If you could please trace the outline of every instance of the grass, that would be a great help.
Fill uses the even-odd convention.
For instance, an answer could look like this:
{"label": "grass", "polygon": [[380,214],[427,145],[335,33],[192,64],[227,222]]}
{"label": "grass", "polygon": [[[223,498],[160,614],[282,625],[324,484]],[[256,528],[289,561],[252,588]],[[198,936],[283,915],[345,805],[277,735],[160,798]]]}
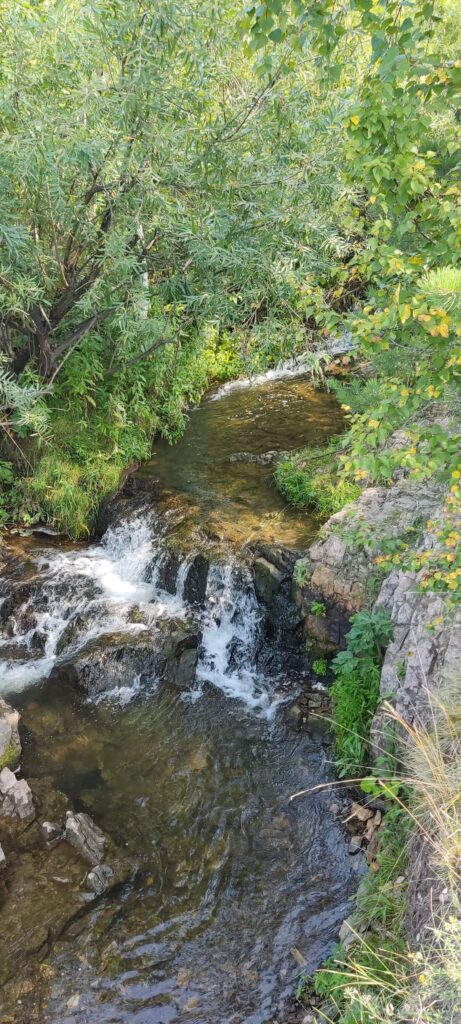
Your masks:
{"label": "grass", "polygon": [[329,445],[322,448],[302,450],[290,458],[279,463],[275,471],[275,481],[278,488],[290,504],[299,509],[310,509],[320,518],[327,518],[358,497],[361,489],[356,485],[338,477],[338,466],[335,447]]}
{"label": "grass", "polygon": [[34,476],[26,478],[22,481],[30,516],[39,516],[51,525],[58,527],[66,532],[69,537],[77,539],[88,535],[92,520],[96,513],[101,499],[117,487],[121,472],[121,465],[99,458],[82,463],[71,462],[58,453],[54,452],[45,456],[39,461]]}
{"label": "grass", "polygon": [[367,758],[368,746],[367,737],[379,700],[381,666],[385,649],[392,636],[392,627],[387,612],[381,607],[374,612],[360,612],[351,617],[351,628],[346,637],[346,649],[338,653],[331,664],[335,679],[331,691],[333,702],[333,731],[335,738],[335,752],[338,771],[341,776],[360,775]]}

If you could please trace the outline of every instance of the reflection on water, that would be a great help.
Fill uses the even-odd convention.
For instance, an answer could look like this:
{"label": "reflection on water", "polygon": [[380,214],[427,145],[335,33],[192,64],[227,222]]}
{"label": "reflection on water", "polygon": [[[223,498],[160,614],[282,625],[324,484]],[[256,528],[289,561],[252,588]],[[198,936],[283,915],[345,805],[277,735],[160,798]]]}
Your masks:
{"label": "reflection on water", "polygon": [[24,697],[24,721],[32,724],[34,741],[27,747],[24,768],[28,775],[53,777],[78,808],[89,812],[126,852],[137,871],[121,893],[98,906],[85,921],[78,921],[60,943],[51,961],[57,973],[46,1019],[61,1024],[75,1019],[66,1006],[75,991],[80,994],[81,1019],[97,1024],[150,1024],[193,1021],[202,1024],[263,1024],[274,1019],[292,989],[299,970],[289,951],[298,946],[310,966],[316,965],[333,939],[354,882],[354,872],[340,827],[329,811],[326,793],[289,805],[290,793],[328,777],[323,735],[301,736],[255,716],[216,692],[191,705],[169,688],[162,688],[122,709],[106,705],[78,707],[69,703],[69,696],[50,683]]}
{"label": "reflection on water", "polygon": [[156,477],[169,489],[186,495],[195,508],[195,520],[221,537],[242,543],[257,539],[302,547],[313,537],[319,524],[304,513],[298,514],[289,509],[273,483],[274,464],[261,465],[243,460],[233,461],[231,456],[249,454],[257,457],[270,452],[285,452],[306,446],[318,446],[343,427],[343,418],[338,404],[333,396],[322,390],[315,390],[309,377],[299,377],[282,380],[270,380],[250,388],[230,390],[216,400],[211,396],[190,415],[186,431],[177,445],[171,447],[164,441],[157,441],[152,461],[137,475]]}

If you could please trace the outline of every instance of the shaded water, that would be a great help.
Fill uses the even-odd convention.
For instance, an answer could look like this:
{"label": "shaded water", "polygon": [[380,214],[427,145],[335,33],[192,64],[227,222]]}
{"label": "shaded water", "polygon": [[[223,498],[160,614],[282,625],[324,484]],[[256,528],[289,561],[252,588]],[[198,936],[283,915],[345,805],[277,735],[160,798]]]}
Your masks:
{"label": "shaded water", "polygon": [[114,1024],[166,1024],[190,1021],[202,1024],[260,1024],[277,1019],[300,971],[289,950],[298,946],[310,967],[316,966],[333,939],[355,879],[338,821],[331,814],[325,793],[289,805],[288,796],[301,785],[315,784],[327,776],[322,735],[300,736],[247,712],[242,704],[218,695],[204,695],[198,703],[188,703],[172,690],[162,688],[119,710],[107,705],[84,709],[71,707],[63,695],[44,690],[24,703],[24,716],[40,741],[26,753],[25,770],[55,778],[80,810],[86,810],[122,846],[139,873],[118,895],[101,903],[59,943],[51,962],[57,974],[47,1006],[47,1020],[65,1022],[75,1019],[66,1006],[73,993],[80,993],[81,1019]]}
{"label": "shaded water", "polygon": [[[105,1024],[264,1024],[283,1020],[283,1008],[301,970],[290,950],[296,946],[312,969],[330,949],[356,883],[356,868],[325,791],[291,804],[290,793],[331,778],[329,737],[318,724],[302,735],[287,728],[280,684],[288,681],[263,675],[256,658],[264,642],[264,625],[247,566],[234,543],[210,567],[204,607],[189,607],[183,593],[189,555],[180,566],[173,594],[161,589],[161,571],[166,555],[168,513],[161,503],[113,526],[99,544],[74,548],[27,543],[31,591],[0,632],[1,686],[21,710],[25,731],[22,770],[33,786],[58,787],[78,810],[86,810],[127,855],[132,871],[125,885],[87,909],[67,930],[47,959],[48,979],[34,1020],[62,1024],[72,1021]],[[314,529],[300,517],[287,518],[270,481],[272,467],[229,462],[230,453],[289,449],[312,438],[317,443],[340,425],[340,415],[332,400],[303,381],[274,381],[257,389],[230,390],[192,415],[184,440],[173,450],[161,445],[149,470],[190,499],[192,522],[217,521],[228,542],[257,531],[261,510],[268,517],[258,535],[297,544]],[[188,621],[192,616],[203,634],[193,693],[182,693],[168,681],[131,675],[92,701],[65,683],[59,665],[91,642],[121,630],[127,638],[148,630],[153,639],[171,618]],[[63,867],[58,882],[67,885]]]}

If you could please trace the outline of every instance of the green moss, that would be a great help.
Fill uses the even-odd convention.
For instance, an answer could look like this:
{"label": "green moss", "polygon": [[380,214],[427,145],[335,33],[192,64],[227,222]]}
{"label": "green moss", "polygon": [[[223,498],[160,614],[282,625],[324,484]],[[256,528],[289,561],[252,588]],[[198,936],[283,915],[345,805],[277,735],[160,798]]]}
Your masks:
{"label": "green moss", "polygon": [[10,767],[16,764],[19,759],[20,751],[20,745],[11,742],[0,757],[0,770],[6,767]]}

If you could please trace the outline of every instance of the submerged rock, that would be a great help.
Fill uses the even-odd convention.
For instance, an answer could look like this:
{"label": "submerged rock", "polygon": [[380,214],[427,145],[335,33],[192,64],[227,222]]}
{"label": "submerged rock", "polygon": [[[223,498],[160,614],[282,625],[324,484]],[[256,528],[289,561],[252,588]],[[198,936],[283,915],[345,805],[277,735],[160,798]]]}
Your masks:
{"label": "submerged rock", "polygon": [[49,821],[44,821],[41,825],[42,834],[45,840],[48,845],[57,843],[63,838],[64,832],[60,825]]}
{"label": "submerged rock", "polygon": [[21,752],[21,746],[18,729],[19,717],[19,713],[10,706],[4,699],[0,697],[0,769],[17,763]]}
{"label": "submerged rock", "polygon": [[92,869],[87,875],[86,882],[88,886],[96,895],[100,895],[108,889],[114,873],[108,864],[99,864]]}

